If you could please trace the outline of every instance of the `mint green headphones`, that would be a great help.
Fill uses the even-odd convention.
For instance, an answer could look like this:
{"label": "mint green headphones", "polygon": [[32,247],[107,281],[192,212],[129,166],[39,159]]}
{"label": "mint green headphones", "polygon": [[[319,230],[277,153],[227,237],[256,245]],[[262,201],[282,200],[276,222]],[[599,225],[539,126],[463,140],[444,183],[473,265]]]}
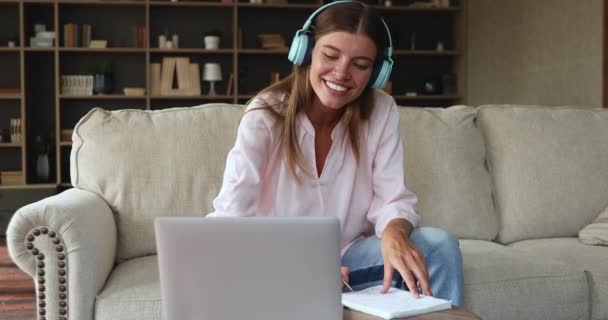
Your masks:
{"label": "mint green headphones", "polygon": [[[297,65],[306,65],[310,63],[310,58],[314,42],[310,28],[317,15],[328,7],[338,4],[347,3],[359,3],[364,6],[366,5],[357,1],[344,0],[333,2],[322,6],[312,13],[310,17],[306,21],[302,28],[296,32],[289,51],[288,58],[291,62]],[[387,31],[388,45],[380,63],[376,64],[370,78],[369,86],[373,88],[383,88],[388,80],[393,67],[392,52],[392,42],[390,32],[384,20],[379,18]]]}

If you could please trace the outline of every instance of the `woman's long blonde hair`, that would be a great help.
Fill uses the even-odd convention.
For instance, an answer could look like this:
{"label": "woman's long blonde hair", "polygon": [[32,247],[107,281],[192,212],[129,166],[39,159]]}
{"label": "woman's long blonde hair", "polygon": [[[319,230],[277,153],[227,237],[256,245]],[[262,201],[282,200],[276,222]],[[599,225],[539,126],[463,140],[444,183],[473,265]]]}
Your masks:
{"label": "woman's long blonde hair", "polygon": [[[297,137],[297,114],[313,103],[314,93],[309,80],[310,65],[302,66],[294,65],[291,75],[264,89],[259,93],[277,93],[285,97],[278,105],[269,105],[264,99],[260,99],[263,106],[248,111],[261,110],[269,111],[281,127],[281,145],[283,154],[291,174],[299,184],[300,180],[296,173],[296,166],[300,167],[303,171],[312,176],[314,171],[305,161]],[[382,61],[388,40],[385,29],[379,16],[364,4],[357,2],[332,5],[317,15],[312,31],[315,41],[324,35],[338,31],[342,31],[366,35],[374,41],[377,50],[376,65]],[[359,136],[359,127],[361,122],[369,119],[373,109],[373,90],[368,86],[363,91],[360,96],[346,106],[341,121],[345,128],[356,160],[358,161],[360,155]]]}

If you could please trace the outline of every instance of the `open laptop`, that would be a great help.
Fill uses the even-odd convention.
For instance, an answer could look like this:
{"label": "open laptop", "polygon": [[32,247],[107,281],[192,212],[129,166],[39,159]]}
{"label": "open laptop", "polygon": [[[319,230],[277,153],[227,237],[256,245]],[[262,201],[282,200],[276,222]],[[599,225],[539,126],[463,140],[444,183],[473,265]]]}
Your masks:
{"label": "open laptop", "polygon": [[276,320],[342,320],[340,261],[340,232],[338,219],[328,217],[252,217],[244,218],[162,217],[155,220],[155,226],[159,265],[163,316],[165,320],[240,320],[253,319]]}

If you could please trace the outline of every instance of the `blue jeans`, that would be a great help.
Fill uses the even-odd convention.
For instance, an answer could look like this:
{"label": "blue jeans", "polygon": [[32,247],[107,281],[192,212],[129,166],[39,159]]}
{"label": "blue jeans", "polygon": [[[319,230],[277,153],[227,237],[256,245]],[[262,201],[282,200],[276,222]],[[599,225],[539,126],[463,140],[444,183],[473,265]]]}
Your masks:
{"label": "blue jeans", "polygon": [[[423,253],[429,274],[431,291],[435,297],[451,300],[453,305],[463,307],[463,282],[462,259],[458,240],[452,235],[440,229],[427,227],[420,227],[413,230],[409,240]],[[358,240],[347,250],[342,259],[342,265],[350,268],[349,283],[353,289],[358,290],[377,285],[381,285],[383,281],[384,267],[381,251],[381,240],[374,236]],[[392,286],[408,290],[398,272],[394,272]]]}

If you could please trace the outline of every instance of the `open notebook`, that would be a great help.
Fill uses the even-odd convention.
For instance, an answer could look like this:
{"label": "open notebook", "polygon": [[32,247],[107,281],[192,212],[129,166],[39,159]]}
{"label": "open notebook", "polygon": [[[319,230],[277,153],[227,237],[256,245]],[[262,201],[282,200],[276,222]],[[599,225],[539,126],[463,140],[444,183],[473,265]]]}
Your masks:
{"label": "open notebook", "polygon": [[386,294],[379,294],[383,286],[379,285],[359,291],[342,293],[342,304],[351,309],[387,319],[397,318],[421,314],[436,311],[451,309],[451,301],[428,296],[420,295],[419,299],[414,298],[408,291],[395,288],[391,288]]}

